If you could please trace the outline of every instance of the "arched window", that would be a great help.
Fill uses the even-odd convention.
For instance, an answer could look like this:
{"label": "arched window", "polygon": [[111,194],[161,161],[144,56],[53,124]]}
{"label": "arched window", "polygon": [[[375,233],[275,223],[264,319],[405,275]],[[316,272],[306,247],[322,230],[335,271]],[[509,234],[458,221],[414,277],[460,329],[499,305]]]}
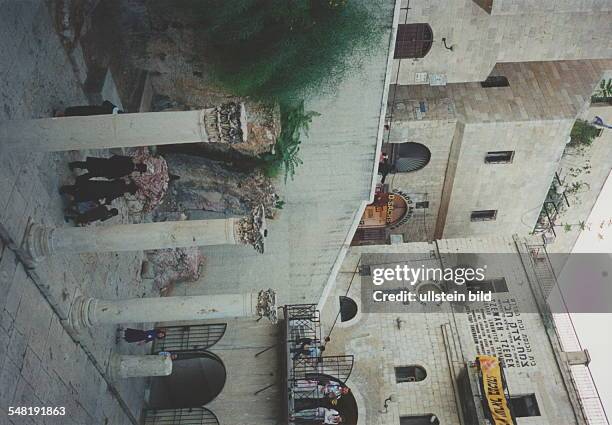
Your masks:
{"label": "arched window", "polygon": [[398,59],[409,58],[422,58],[427,55],[432,46],[433,40],[433,32],[431,28],[428,24],[421,23],[417,24],[400,24],[398,28],[395,47],[394,58]]}
{"label": "arched window", "polygon": [[340,310],[340,316],[341,322],[345,322],[350,320],[354,318],[358,311],[358,307],[355,301],[349,297],[343,296],[339,296]]}
{"label": "arched window", "polygon": [[424,380],[427,376],[427,372],[423,367],[416,365],[412,365],[406,366],[395,367],[396,383],[414,382],[418,382]]}
{"label": "arched window", "polygon": [[410,172],[419,170],[425,167],[429,162],[431,158],[431,152],[427,147],[419,143],[407,142],[409,143],[404,143],[398,144],[398,153],[394,163],[394,170],[397,172]]}

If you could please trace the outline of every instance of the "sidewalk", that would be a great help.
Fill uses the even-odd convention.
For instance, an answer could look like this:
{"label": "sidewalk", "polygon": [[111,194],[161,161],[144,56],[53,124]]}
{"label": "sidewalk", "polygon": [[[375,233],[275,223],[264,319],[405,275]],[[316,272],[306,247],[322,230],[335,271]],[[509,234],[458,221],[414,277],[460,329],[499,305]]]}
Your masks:
{"label": "sidewalk", "polygon": [[[63,219],[63,205],[56,188],[72,180],[66,162],[86,156],[87,151],[49,154],[27,153],[5,155],[0,160],[0,328],[0,339],[5,342],[0,346],[0,424],[106,424],[119,425],[131,423],[126,408],[137,417],[142,409],[145,380],[124,380],[117,383],[118,397],[112,394],[103,378],[111,352],[145,352],[146,347],[115,346],[115,328],[97,328],[82,336],[78,344],[67,332],[61,321],[67,318],[74,297],[79,294],[111,299],[153,295],[152,288],[145,287],[139,278],[142,253],[63,255],[52,256],[30,274],[16,257],[29,221],[56,226],[68,226]],[[0,49],[3,59],[0,64],[0,120],[50,116],[53,110],[67,105],[87,103],[82,87],[53,28],[46,2],[39,0],[26,1],[0,0]],[[20,416],[7,416],[8,406],[37,406],[66,407],[66,417]],[[117,203],[120,210],[120,222],[128,222],[126,203]]]}

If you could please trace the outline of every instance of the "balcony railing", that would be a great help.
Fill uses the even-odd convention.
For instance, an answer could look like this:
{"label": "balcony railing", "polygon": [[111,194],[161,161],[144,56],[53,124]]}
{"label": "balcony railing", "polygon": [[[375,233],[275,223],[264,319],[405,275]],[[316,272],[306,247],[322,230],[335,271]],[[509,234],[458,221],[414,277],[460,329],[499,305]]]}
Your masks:
{"label": "balcony railing", "polygon": [[325,396],[319,393],[318,385],[311,385],[312,381],[322,384],[333,381],[343,384],[349,379],[354,363],[353,355],[327,356],[320,350],[324,345],[320,323],[320,314],[314,304],[302,304],[300,305],[288,305],[283,308],[285,332],[285,349],[287,389],[287,405],[288,415],[295,413],[295,401],[302,399],[320,399]]}

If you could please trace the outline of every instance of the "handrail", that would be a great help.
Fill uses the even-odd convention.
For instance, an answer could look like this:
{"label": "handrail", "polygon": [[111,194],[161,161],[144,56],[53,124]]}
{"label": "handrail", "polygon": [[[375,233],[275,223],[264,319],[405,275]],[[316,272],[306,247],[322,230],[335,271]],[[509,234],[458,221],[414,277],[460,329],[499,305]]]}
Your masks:
{"label": "handrail", "polygon": [[[603,405],[600,394],[589,367],[585,365],[570,366],[570,379],[577,394],[584,415],[589,425],[611,425]],[[563,351],[582,351],[583,348],[562,292],[559,290],[565,311],[561,313],[550,313],[552,318],[551,323],[558,338]],[[550,278],[554,281],[558,289],[558,283],[557,278],[545,245],[531,244],[526,244],[532,264],[539,260],[533,257],[536,252],[541,255],[540,261],[544,261],[545,271],[534,269],[539,287],[543,290],[540,280],[541,273],[548,273]]]}

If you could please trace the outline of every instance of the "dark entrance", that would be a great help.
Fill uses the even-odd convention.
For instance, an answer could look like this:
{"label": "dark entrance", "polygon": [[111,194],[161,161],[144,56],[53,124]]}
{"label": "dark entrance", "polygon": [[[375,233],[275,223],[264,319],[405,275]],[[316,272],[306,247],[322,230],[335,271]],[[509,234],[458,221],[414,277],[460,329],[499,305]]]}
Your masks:
{"label": "dark entrance", "polygon": [[226,381],[226,369],[219,357],[212,353],[205,351],[198,353],[177,353],[179,357],[173,361],[173,370],[170,376],[153,378],[151,386],[151,394],[149,404],[150,409],[177,409],[203,406],[215,399],[222,390]]}

